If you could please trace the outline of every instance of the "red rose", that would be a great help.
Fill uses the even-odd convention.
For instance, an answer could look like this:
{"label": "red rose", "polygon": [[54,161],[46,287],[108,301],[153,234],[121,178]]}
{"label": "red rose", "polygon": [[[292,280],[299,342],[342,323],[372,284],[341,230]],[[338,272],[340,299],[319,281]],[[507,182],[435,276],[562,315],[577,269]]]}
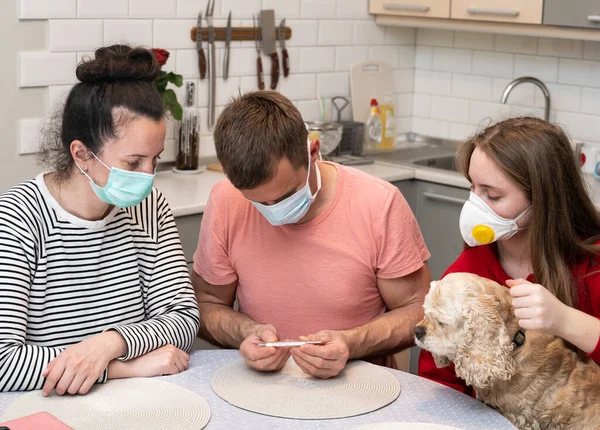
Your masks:
{"label": "red rose", "polygon": [[169,57],[169,52],[163,49],[158,48],[154,48],[153,47],[152,52],[160,66],[161,66],[165,65]]}

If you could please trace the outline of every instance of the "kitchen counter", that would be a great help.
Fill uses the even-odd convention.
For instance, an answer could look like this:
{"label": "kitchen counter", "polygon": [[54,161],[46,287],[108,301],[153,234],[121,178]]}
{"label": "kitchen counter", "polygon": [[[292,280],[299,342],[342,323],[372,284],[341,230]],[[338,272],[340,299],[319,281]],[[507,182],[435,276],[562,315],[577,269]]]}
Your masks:
{"label": "kitchen counter", "polygon": [[[225,174],[208,170],[195,175],[177,174],[169,170],[156,173],[155,187],[161,191],[166,198],[175,217],[198,214],[203,212],[208,200],[212,187],[218,182],[225,179]],[[414,169],[389,163],[376,162],[368,165],[356,166],[359,170],[384,180],[391,182],[414,179],[415,175]]]}
{"label": "kitchen counter", "polygon": [[[157,173],[155,185],[166,197],[174,216],[178,217],[203,213],[212,188],[216,183],[226,178],[223,173],[207,171],[194,175],[176,174],[169,170]],[[416,166],[405,159],[399,159],[400,156],[414,158],[414,152],[411,154],[393,153],[377,156],[377,161],[372,164],[354,167],[366,173],[390,182],[394,182],[413,179],[436,183],[466,189],[470,189],[470,184],[460,173],[427,167]],[[584,174],[584,178],[593,201],[600,210],[600,180],[595,179],[592,174]],[[447,149],[436,149],[443,154],[450,153]],[[421,157],[424,153],[422,148],[419,153]]]}

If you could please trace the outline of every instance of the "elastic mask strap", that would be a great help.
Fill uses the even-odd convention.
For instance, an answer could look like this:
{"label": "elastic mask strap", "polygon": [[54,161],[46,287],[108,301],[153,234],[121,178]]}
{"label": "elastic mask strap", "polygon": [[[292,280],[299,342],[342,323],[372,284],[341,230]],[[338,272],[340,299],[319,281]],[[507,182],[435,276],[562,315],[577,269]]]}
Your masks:
{"label": "elastic mask strap", "polygon": [[532,205],[531,205],[527,208],[519,215],[514,219],[515,223],[520,219],[531,209]]}

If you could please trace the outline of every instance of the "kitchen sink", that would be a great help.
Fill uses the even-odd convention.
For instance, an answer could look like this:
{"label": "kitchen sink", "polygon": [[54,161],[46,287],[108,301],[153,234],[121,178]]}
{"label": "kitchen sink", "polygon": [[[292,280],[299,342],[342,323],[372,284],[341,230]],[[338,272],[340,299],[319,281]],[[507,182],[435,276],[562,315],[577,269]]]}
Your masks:
{"label": "kitchen sink", "polygon": [[433,156],[416,159],[411,162],[414,165],[427,167],[456,172],[455,155],[442,155],[440,156]]}

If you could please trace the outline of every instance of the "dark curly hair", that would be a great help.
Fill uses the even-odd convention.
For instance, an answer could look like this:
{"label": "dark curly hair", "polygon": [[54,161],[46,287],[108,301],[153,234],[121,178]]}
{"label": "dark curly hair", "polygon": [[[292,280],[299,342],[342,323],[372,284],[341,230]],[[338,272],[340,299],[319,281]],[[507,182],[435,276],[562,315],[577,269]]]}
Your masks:
{"label": "dark curly hair", "polygon": [[124,45],[113,45],[95,50],[94,59],[85,60],[77,66],[76,75],[79,81],[69,93],[64,106],[56,110],[42,131],[43,139],[39,161],[56,172],[60,179],[68,178],[72,170],[73,160],[70,151],[70,145],[75,139],[83,142],[89,150],[97,154],[101,153],[105,142],[118,136],[119,132],[129,121],[141,116],[160,122],[164,115],[161,98],[152,83],[160,71],[160,66],[150,50],[138,47],[134,48]]}

